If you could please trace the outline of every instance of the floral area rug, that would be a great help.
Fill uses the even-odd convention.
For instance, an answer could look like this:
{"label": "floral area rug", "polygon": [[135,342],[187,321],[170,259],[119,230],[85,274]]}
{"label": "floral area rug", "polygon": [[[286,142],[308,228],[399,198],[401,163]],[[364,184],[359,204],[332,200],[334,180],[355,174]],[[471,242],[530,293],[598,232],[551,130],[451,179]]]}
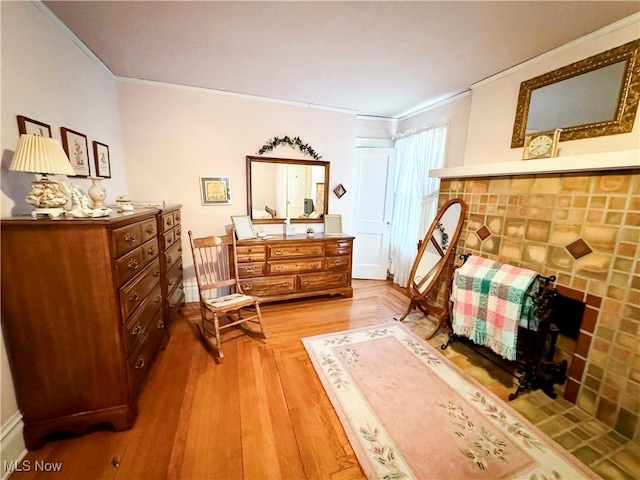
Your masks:
{"label": "floral area rug", "polygon": [[302,340],[323,385],[337,412],[364,471],[368,478],[393,479],[527,479],[531,480],[599,478],[517,413],[398,321],[392,323],[306,338]]}

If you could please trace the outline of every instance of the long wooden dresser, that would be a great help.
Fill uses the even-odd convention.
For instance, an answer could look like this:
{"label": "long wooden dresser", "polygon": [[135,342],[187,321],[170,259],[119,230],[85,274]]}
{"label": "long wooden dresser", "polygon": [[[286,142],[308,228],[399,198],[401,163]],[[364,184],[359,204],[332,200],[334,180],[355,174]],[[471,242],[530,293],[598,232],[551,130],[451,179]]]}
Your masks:
{"label": "long wooden dresser", "polygon": [[262,297],[264,301],[290,299],[321,295],[342,295],[349,298],[353,295],[351,274],[352,266],[352,251],[354,236],[325,236],[317,233],[313,238],[302,235],[289,236],[272,235],[264,239],[241,240],[237,242],[238,274],[243,292]]}
{"label": "long wooden dresser", "polygon": [[97,219],[33,219],[29,217],[14,217],[1,220],[2,327],[19,409],[23,415],[25,443],[28,449],[41,448],[50,433],[65,431],[80,433],[97,424],[108,423],[116,430],[128,429],[133,425],[137,412],[137,401],[146,377],[159,349],[167,338],[164,304],[167,300],[162,281],[162,258],[158,232],[159,210],[148,208]]}

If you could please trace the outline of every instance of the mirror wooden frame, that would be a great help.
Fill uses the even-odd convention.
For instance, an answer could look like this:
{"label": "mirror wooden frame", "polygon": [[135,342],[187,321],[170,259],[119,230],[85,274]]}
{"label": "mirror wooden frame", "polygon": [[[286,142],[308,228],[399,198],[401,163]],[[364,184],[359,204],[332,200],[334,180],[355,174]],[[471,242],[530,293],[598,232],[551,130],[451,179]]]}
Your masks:
{"label": "mirror wooden frame", "polygon": [[[570,126],[557,126],[562,129],[560,136],[560,141],[572,140],[624,133],[632,131],[640,96],[640,39],[633,41],[539,76],[521,83],[519,94],[511,143],[511,148],[523,147],[526,133],[526,129],[532,92],[536,89],[578,76],[621,61],[626,61],[624,76],[615,114],[613,120]],[[535,132],[540,133],[552,134],[553,130],[546,132]]]}
{"label": "mirror wooden frame", "polygon": [[[329,213],[329,184],[330,162],[326,161],[322,161],[298,159],[276,158],[253,156],[246,156],[246,177],[247,199],[247,213],[255,225],[256,224],[283,223],[285,217],[261,219],[252,219],[253,208],[252,201],[252,185],[255,180],[252,177],[252,163],[270,163],[296,165],[319,166],[324,168],[324,214]],[[291,223],[324,223],[324,217],[318,218],[291,218]]]}
{"label": "mirror wooden frame", "polygon": [[[417,308],[426,315],[431,314],[437,319],[437,323],[433,330],[425,338],[430,339],[445,324],[448,314],[448,308],[427,303],[427,298],[433,288],[440,280],[443,274],[451,275],[452,268],[448,268],[455,258],[455,252],[458,240],[465,220],[466,210],[466,203],[461,199],[457,198],[448,201],[441,207],[420,245],[408,279],[407,289],[410,299],[409,307],[398,321],[404,320],[412,310]],[[424,290],[420,291],[415,288],[414,281],[420,262],[441,220],[449,208],[455,204],[460,204],[460,215],[454,231],[449,239],[449,245]],[[444,278],[446,287],[445,298],[449,298],[449,291],[451,287],[451,278]]]}

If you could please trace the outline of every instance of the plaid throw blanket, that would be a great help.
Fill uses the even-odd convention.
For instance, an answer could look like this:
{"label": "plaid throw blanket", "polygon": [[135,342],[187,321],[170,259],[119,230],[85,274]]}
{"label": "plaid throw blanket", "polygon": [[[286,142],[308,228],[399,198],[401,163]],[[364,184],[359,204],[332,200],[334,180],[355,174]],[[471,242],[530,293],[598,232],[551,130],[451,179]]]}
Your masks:
{"label": "plaid throw blanket", "polygon": [[530,270],[503,264],[477,256],[471,255],[462,266],[455,271],[452,294],[453,308],[453,329],[454,333],[471,339],[474,343],[486,346],[498,354],[510,360],[516,360],[518,325],[537,331],[537,318],[534,325],[529,323],[529,312],[532,305],[532,298],[527,294],[537,274]]}

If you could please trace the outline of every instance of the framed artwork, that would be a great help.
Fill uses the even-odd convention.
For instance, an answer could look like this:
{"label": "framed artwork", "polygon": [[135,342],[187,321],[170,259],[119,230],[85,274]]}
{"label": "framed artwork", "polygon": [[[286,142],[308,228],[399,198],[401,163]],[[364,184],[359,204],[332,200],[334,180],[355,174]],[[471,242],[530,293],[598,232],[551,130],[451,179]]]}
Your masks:
{"label": "framed artwork", "polygon": [[238,240],[241,240],[257,238],[251,219],[247,214],[243,216],[231,216],[232,221],[236,236]]}
{"label": "framed artwork", "polygon": [[98,177],[109,178],[111,177],[110,162],[109,149],[108,145],[95,141],[93,141],[93,148],[95,167],[95,175]]}
{"label": "framed artwork", "polygon": [[201,199],[203,205],[228,205],[232,204],[230,177],[200,177],[201,187]]}
{"label": "framed artwork", "polygon": [[51,127],[44,123],[28,118],[24,116],[18,115],[17,118],[19,130],[19,134],[31,134],[38,135],[46,137],[51,138]]}
{"label": "framed artwork", "polygon": [[61,126],[61,132],[63,147],[69,159],[76,174],[73,176],[80,177],[88,177],[90,174],[87,136],[83,134]]}
{"label": "framed artwork", "polygon": [[340,214],[324,214],[324,232],[325,236],[342,235],[342,223]]}
{"label": "framed artwork", "polygon": [[335,195],[339,198],[341,198],[345,193],[346,195],[346,190],[342,184],[339,184],[334,190]]}

